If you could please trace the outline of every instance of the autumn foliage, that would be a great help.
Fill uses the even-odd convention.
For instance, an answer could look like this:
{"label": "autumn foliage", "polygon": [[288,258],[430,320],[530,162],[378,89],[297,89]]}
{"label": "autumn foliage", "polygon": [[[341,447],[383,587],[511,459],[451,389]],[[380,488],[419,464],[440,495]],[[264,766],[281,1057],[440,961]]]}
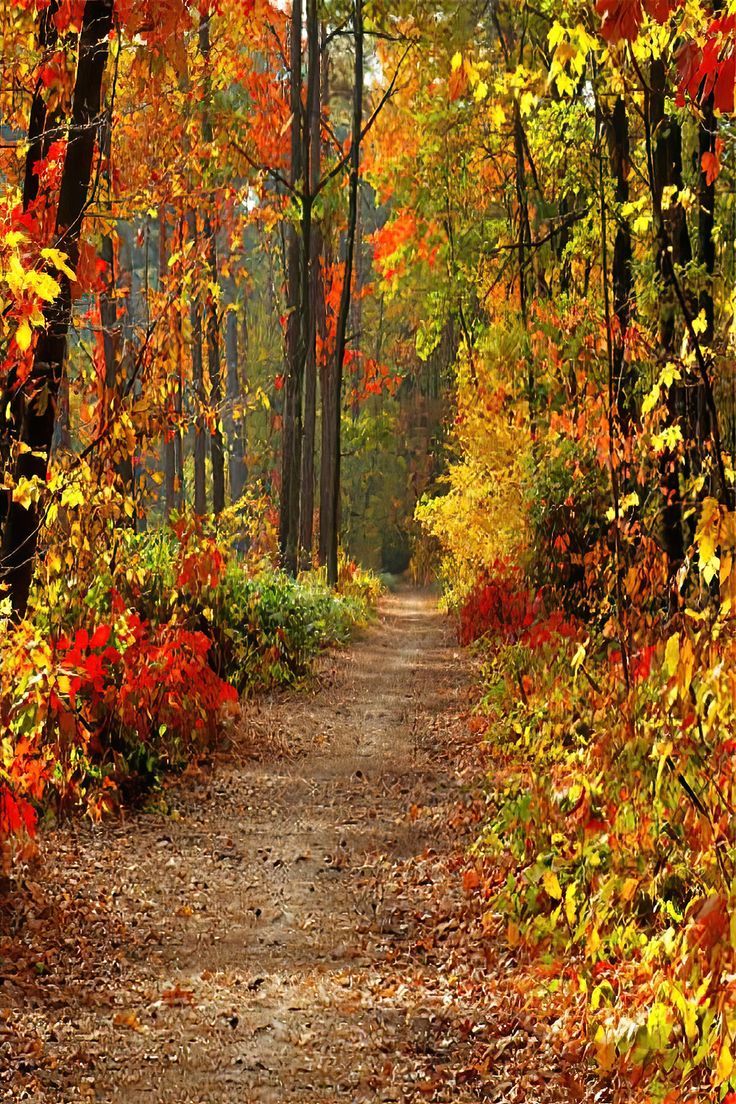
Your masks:
{"label": "autumn foliage", "polygon": [[[418,505],[417,564],[434,558],[462,644],[472,644],[481,680],[471,731],[482,734],[489,767],[479,804],[481,826],[465,888],[483,920],[477,937],[505,940],[526,980],[527,1006],[554,1022],[560,1055],[570,1063],[591,1062],[618,1101],[730,1100],[736,1088],[731,981],[734,962],[734,770],[734,555],[733,258],[734,5],[694,0],[599,0],[586,4],[553,4],[533,12],[502,4],[485,36],[456,34],[442,66],[393,107],[396,121],[421,107],[410,175],[393,133],[382,134],[376,173],[396,212],[378,250],[386,285],[414,312],[418,347],[438,341],[443,315],[459,334],[446,428],[446,468]],[[418,252],[436,219],[441,227],[437,271],[449,273],[441,290],[426,283]]]}
{"label": "autumn foliage", "polygon": [[567,0],[296,5],[257,0],[26,0],[3,6],[0,171],[0,619],[0,837],[5,867],[14,853],[27,860],[39,823],[77,810],[97,819],[209,750],[233,728],[241,697],[301,679],[318,651],[364,621],[381,585],[354,562],[436,578],[480,679],[471,729],[483,738],[487,774],[473,808],[479,833],[463,889],[481,919],[477,941],[502,940],[528,975],[527,1014],[554,1023],[559,1051],[616,1101],[733,1100],[736,1093],[736,774],[736,369],[734,217],[735,0]]}

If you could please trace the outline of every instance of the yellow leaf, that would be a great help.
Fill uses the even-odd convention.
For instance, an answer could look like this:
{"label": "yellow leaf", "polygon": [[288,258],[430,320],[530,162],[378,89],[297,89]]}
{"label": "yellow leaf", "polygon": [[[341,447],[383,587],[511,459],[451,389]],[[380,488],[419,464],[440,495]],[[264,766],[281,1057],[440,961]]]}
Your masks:
{"label": "yellow leaf", "polygon": [[26,281],[27,287],[37,295],[41,299],[46,302],[52,302],[57,298],[60,293],[60,286],[57,280],[45,272],[32,271],[28,273]]}
{"label": "yellow leaf", "polygon": [[606,1073],[611,1071],[615,1063],[616,1055],[615,1044],[613,1040],[608,1037],[602,1024],[598,1029],[594,1040],[597,1058],[599,1066],[602,1072]]}
{"label": "yellow leaf", "polygon": [[708,564],[715,556],[718,538],[718,532],[720,517],[720,505],[714,497],[708,497],[703,501],[701,514],[696,533],[696,543],[698,547],[701,563]]}
{"label": "yellow leaf", "polygon": [[703,335],[708,330],[708,324],[705,311],[704,310],[693,320],[692,324],[693,332],[699,336]]}
{"label": "yellow leaf", "polygon": [[58,270],[62,272],[72,281],[76,281],[77,277],[73,270],[69,265],[69,258],[60,250],[52,248],[45,248],[41,250],[41,256],[55,266]]}
{"label": "yellow leaf", "polygon": [[553,49],[559,45],[565,39],[566,33],[565,28],[557,21],[555,21],[548,34],[548,38],[549,46]]}
{"label": "yellow leaf", "polygon": [[558,901],[562,900],[562,892],[559,881],[556,874],[550,870],[545,870],[543,877],[543,882],[544,888],[547,893],[553,900]]}
{"label": "yellow leaf", "polygon": [[734,1062],[730,1047],[728,1040],[724,1039],[722,1043],[716,1068],[716,1080],[717,1084],[721,1084],[729,1080],[734,1067]]}
{"label": "yellow leaf", "polygon": [[27,320],[24,320],[20,325],[16,333],[16,343],[22,352],[26,352],[30,347],[32,340],[32,330]]}
{"label": "yellow leaf", "polygon": [[12,500],[27,510],[38,497],[38,486],[31,480],[22,477],[14,488],[12,494]]}
{"label": "yellow leaf", "polygon": [[639,884],[638,879],[630,877],[625,880],[621,892],[621,897],[623,901],[628,902],[632,901],[634,897]]}
{"label": "yellow leaf", "polygon": [[678,668],[680,655],[680,642],[678,633],[674,633],[668,640],[665,651],[665,669],[670,678],[675,674]]}
{"label": "yellow leaf", "polygon": [[61,496],[61,503],[62,507],[73,508],[84,505],[85,497],[80,487],[66,487]]}

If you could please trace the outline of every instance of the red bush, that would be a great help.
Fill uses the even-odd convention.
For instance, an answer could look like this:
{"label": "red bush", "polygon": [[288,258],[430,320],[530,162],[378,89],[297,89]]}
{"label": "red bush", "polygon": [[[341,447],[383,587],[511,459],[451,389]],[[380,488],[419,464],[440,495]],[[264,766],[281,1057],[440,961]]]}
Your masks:
{"label": "red bush", "polygon": [[484,636],[495,637],[505,643],[520,643],[534,649],[547,643],[556,635],[570,638],[576,635],[577,626],[574,620],[559,611],[546,612],[542,590],[532,591],[525,587],[519,573],[509,572],[480,581],[462,608],[460,615],[459,640],[462,645],[468,645]]}

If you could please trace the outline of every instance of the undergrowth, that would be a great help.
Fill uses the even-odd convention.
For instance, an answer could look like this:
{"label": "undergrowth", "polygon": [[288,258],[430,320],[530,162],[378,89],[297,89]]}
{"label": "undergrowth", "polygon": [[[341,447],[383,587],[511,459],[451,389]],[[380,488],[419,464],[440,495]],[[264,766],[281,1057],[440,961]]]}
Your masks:
{"label": "undergrowth", "polygon": [[31,616],[19,626],[6,621],[0,627],[0,722],[2,729],[0,768],[0,845],[5,868],[33,835],[40,817],[81,809],[96,820],[115,807],[126,794],[155,785],[165,771],[180,769],[205,751],[237,717],[239,697],[286,685],[304,677],[317,653],[331,645],[341,643],[370,618],[382,588],[380,580],[346,561],[342,563],[338,588],[332,591],[321,572],[309,572],[295,580],[284,573],[251,535],[235,540],[239,519],[227,518],[218,526],[182,516],[169,529],[136,535],[129,530],[116,534],[114,550],[98,562],[91,583],[86,572],[76,575],[72,564],[39,584]]}
{"label": "undergrowth", "polygon": [[608,622],[597,627],[560,614],[542,592],[531,590],[515,572],[484,581],[466,603],[460,624],[464,640],[477,639],[482,677],[476,724],[484,730],[493,766],[486,780],[486,815],[474,852],[485,874],[479,889],[497,916],[508,944],[531,963],[540,985],[567,1012],[569,1036],[589,1045],[602,1075],[615,1077],[623,1100],[662,1101],[732,1099],[736,1017],[733,988],[736,960],[736,820],[736,783],[732,768],[736,727],[734,669],[736,634],[729,622],[714,613],[682,614],[628,642],[628,687],[623,674],[624,656]]}

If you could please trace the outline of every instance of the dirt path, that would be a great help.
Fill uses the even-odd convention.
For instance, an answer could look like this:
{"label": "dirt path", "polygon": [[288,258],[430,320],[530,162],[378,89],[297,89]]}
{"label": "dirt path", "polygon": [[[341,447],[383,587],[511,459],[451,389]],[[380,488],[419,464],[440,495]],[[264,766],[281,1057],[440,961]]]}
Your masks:
{"label": "dirt path", "polygon": [[458,878],[446,878],[452,859],[446,825],[461,795],[448,750],[467,700],[463,664],[430,597],[407,590],[385,602],[380,622],[354,648],[338,657],[332,675],[317,692],[287,696],[260,709],[255,727],[270,738],[307,749],[295,760],[238,761],[238,742],[228,763],[169,789],[165,811],[137,815],[121,826],[59,831],[47,842],[45,864],[21,911],[5,919],[15,929],[0,949],[0,1091],[2,1099],[60,1103],[75,1100],[217,1104],[431,1100],[459,1104],[479,1097],[463,1084],[463,1056],[477,1019],[438,964],[443,935],[454,931]]}

